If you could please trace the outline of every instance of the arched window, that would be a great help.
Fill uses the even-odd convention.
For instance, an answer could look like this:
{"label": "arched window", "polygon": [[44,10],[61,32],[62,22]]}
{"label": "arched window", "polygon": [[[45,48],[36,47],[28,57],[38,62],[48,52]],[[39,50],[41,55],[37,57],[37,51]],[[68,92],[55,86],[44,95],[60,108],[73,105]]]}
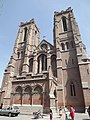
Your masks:
{"label": "arched window", "polygon": [[47,56],[43,54],[39,56],[38,59],[38,73],[43,72],[41,71],[46,71],[47,69]]}
{"label": "arched window", "polygon": [[42,55],[42,71],[48,70],[47,69],[47,59],[46,55]]}
{"label": "arched window", "polygon": [[30,86],[26,86],[25,90],[23,91],[26,93],[31,94],[32,90]]}
{"label": "arched window", "polygon": [[29,61],[29,72],[33,72],[33,59],[32,57]]}
{"label": "arched window", "polygon": [[36,94],[40,93],[39,94],[42,93],[42,88],[40,86],[36,86],[35,90],[34,88],[35,93],[38,93]]}
{"label": "arched window", "polygon": [[23,46],[25,41],[26,41],[27,29],[27,27],[25,27],[22,32],[22,42],[21,40],[22,44],[21,45]]}
{"label": "arched window", "polygon": [[17,53],[19,59],[20,56],[20,52]]}
{"label": "arched window", "polygon": [[76,96],[75,86],[72,82],[70,85],[70,90],[71,96]]}
{"label": "arched window", "polygon": [[21,86],[18,86],[15,91],[17,93],[21,94],[22,93],[22,89]]}
{"label": "arched window", "polygon": [[67,31],[67,26],[66,17],[64,16],[62,17],[63,27],[64,31]]}
{"label": "arched window", "polygon": [[53,55],[51,57],[51,66],[53,74],[56,78],[57,75],[57,68],[56,61],[56,57],[57,56]]}
{"label": "arched window", "polygon": [[40,62],[41,64],[40,60],[41,60],[39,56],[37,62],[38,60],[38,67],[37,72],[40,73],[41,72],[40,69]]}
{"label": "arched window", "polygon": [[27,41],[26,40],[27,28],[25,26],[24,31],[24,37],[23,41]]}
{"label": "arched window", "polygon": [[62,50],[65,50],[65,47],[64,43],[61,43]]}
{"label": "arched window", "polygon": [[66,48],[69,49],[69,44],[70,43],[66,42]]}

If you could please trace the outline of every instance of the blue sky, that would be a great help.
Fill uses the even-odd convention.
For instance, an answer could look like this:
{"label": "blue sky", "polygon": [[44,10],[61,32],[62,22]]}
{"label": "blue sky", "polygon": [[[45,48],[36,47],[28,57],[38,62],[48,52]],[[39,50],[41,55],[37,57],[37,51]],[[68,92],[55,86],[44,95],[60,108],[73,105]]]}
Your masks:
{"label": "blue sky", "polygon": [[19,28],[20,22],[25,22],[30,20],[33,18],[34,18],[38,28],[40,29],[40,37],[42,41],[44,35],[46,38],[50,43],[53,43],[53,19],[54,11],[59,11],[67,9],[68,7],[72,7],[76,20],[78,23],[79,28],[81,35],[82,40],[83,42],[86,46],[88,54],[90,55],[90,0],[51,0],[0,0],[0,85],[2,80],[4,71],[9,61],[11,54],[12,56],[13,49],[17,34]]}

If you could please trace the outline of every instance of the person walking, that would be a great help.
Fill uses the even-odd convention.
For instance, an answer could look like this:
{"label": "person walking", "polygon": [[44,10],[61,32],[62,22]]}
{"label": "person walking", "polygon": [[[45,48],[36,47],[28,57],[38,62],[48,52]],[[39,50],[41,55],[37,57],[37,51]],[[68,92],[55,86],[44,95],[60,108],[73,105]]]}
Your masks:
{"label": "person walking", "polygon": [[53,114],[51,108],[50,110],[50,120],[52,120],[52,118]]}
{"label": "person walking", "polygon": [[90,105],[87,109],[87,111],[90,118]]}
{"label": "person walking", "polygon": [[62,116],[62,110],[60,106],[59,111],[60,119]]}
{"label": "person walking", "polygon": [[68,112],[69,112],[67,108],[67,107],[66,105],[64,109],[65,115],[65,120],[68,120]]}
{"label": "person walking", "polygon": [[70,108],[70,115],[72,120],[74,120],[75,114],[75,110],[71,105]]}
{"label": "person walking", "polygon": [[1,103],[0,109],[2,109],[3,105],[3,103]]}

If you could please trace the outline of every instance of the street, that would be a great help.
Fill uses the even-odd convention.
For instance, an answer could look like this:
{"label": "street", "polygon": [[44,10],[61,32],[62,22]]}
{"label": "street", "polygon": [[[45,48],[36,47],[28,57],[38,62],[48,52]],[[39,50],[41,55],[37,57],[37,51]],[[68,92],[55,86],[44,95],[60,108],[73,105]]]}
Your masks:
{"label": "street", "polygon": [[[0,116],[0,120],[34,120],[33,117],[33,115],[21,115],[21,114],[16,117]],[[90,120],[89,116],[87,115],[89,114],[76,113],[75,116],[75,120]],[[65,116],[63,115],[61,119],[58,115],[55,115],[55,117],[54,115],[52,120],[65,120]],[[39,120],[49,120],[49,115],[44,115],[44,117],[42,118],[37,119]],[[69,118],[68,120],[70,120]]]}

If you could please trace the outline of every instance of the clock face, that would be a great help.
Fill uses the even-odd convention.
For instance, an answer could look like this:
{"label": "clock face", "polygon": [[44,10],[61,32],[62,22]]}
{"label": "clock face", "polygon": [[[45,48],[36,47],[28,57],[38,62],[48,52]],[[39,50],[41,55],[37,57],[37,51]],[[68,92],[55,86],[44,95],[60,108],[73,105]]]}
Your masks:
{"label": "clock face", "polygon": [[42,44],[41,46],[42,50],[47,50],[47,45],[46,44]]}

